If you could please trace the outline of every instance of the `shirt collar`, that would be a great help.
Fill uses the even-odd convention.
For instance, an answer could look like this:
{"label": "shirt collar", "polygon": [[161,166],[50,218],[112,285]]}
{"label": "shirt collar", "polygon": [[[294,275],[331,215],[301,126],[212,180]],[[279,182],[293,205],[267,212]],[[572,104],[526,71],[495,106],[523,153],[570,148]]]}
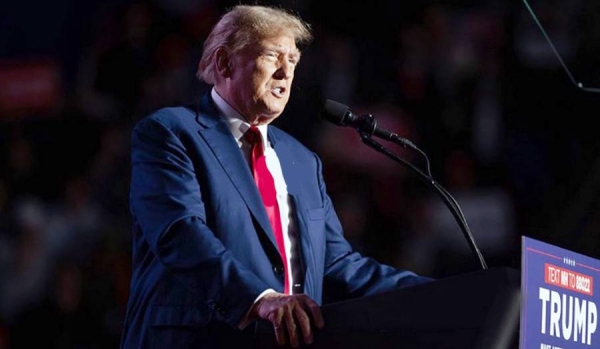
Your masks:
{"label": "shirt collar", "polygon": [[[226,101],[221,97],[214,87],[211,89],[211,96],[215,103],[217,108],[227,125],[235,140],[241,145],[241,139],[246,131],[250,128],[250,124],[245,121],[244,117],[240,114]],[[268,125],[259,125],[258,128],[261,134],[263,140],[263,144],[267,144],[268,139],[267,134],[268,128],[267,130]]]}

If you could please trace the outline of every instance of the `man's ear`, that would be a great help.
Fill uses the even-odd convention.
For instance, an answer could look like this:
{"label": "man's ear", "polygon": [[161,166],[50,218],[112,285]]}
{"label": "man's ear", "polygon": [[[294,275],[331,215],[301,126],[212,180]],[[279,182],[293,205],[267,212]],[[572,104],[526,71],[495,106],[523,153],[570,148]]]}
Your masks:
{"label": "man's ear", "polygon": [[224,47],[219,47],[215,53],[216,65],[217,71],[220,76],[224,78],[229,78],[232,73],[232,58],[228,49]]}

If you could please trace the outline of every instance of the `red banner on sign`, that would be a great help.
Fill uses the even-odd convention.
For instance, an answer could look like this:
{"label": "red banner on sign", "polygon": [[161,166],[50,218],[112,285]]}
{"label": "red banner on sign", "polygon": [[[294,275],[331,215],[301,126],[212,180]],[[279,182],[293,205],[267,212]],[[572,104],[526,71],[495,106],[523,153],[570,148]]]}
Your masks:
{"label": "red banner on sign", "polygon": [[576,292],[591,296],[593,295],[593,277],[579,273],[560,267],[545,262],[545,283],[556,286]]}

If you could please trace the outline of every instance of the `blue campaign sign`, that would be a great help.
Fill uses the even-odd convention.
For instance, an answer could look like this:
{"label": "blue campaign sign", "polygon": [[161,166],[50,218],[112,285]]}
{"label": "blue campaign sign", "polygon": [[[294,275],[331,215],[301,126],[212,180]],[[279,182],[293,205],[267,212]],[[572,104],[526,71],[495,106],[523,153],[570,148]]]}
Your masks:
{"label": "blue campaign sign", "polygon": [[520,348],[525,349],[538,348],[543,349],[600,348],[600,338],[598,326],[598,310],[597,305],[600,301],[597,284],[600,279],[600,261],[580,254],[529,238],[523,236],[522,253],[522,271],[521,276],[522,298],[520,336]]}

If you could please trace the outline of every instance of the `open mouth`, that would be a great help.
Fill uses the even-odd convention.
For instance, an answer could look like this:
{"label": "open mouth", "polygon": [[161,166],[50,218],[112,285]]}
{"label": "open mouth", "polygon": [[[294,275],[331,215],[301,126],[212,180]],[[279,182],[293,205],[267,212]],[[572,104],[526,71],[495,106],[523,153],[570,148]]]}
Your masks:
{"label": "open mouth", "polygon": [[271,89],[272,93],[277,97],[284,97],[286,89],[283,87],[275,87]]}

